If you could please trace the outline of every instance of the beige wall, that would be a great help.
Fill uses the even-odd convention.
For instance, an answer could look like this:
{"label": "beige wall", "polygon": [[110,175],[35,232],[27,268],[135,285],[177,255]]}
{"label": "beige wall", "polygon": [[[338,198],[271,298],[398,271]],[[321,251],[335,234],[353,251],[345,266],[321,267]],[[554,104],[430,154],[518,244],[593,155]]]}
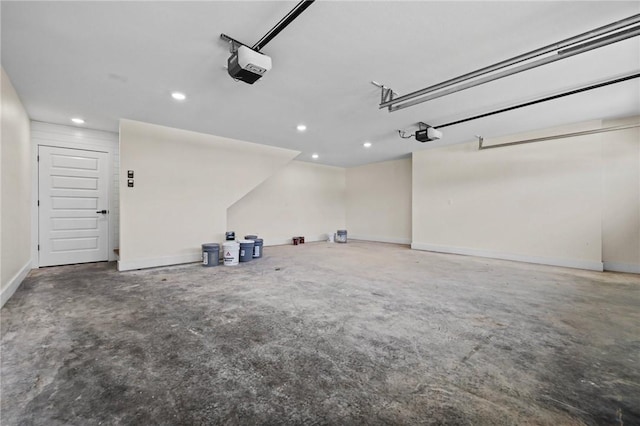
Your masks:
{"label": "beige wall", "polygon": [[366,240],[409,244],[411,240],[412,159],[402,159],[371,164],[347,169],[347,190],[346,205],[347,227],[349,237]]}
{"label": "beige wall", "polygon": [[[605,265],[605,269],[640,273],[640,128],[603,133],[604,186],[603,225],[603,258]],[[640,116],[621,120],[604,121],[603,126],[609,127],[640,122]]]}
{"label": "beige wall", "polygon": [[[602,202],[603,182],[602,159],[602,134],[478,151],[476,142],[417,152],[413,156],[413,248],[476,255],[591,269],[602,269]],[[591,122],[487,141],[486,145],[551,134],[564,133],[601,127],[601,122]]]}
{"label": "beige wall", "polygon": [[31,151],[29,118],[7,74],[1,69],[1,152],[0,156],[1,166],[0,181],[1,189],[0,206],[1,236],[0,246],[1,306],[12,295],[30,269],[31,258],[30,254],[31,228]]}
{"label": "beige wall", "polygon": [[[120,269],[124,270],[197,261],[200,257],[201,243],[222,241],[227,227],[227,208],[292,160],[300,152],[122,119],[120,125]],[[134,170],[134,188],[127,187],[127,170]]]}
{"label": "beige wall", "polygon": [[247,234],[256,234],[263,238],[266,245],[290,244],[292,236],[305,236],[305,241],[325,240],[328,234],[345,227],[345,204],[346,186],[345,169],[302,162],[293,161],[253,190],[228,209],[228,229],[236,231],[236,235],[241,237]]}

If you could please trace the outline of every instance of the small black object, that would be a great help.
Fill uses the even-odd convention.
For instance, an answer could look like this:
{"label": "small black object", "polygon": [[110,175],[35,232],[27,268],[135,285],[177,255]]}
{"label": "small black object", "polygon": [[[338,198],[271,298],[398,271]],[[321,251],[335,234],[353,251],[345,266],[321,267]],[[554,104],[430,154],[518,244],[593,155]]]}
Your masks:
{"label": "small black object", "polygon": [[134,187],[134,183],[133,179],[128,179],[127,184],[128,187]]}
{"label": "small black object", "polygon": [[228,241],[234,241],[235,239],[235,232],[233,231],[227,231],[225,235],[225,239]]}
{"label": "small black object", "polygon": [[129,179],[134,178],[134,171],[132,170],[128,170],[127,172],[127,176]]}

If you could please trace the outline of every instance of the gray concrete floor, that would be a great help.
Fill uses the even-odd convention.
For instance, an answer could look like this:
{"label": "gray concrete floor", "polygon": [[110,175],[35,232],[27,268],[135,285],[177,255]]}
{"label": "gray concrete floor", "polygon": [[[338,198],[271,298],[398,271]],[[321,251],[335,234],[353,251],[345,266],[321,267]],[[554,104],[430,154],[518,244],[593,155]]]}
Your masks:
{"label": "gray concrete floor", "polygon": [[1,312],[2,425],[187,424],[275,424],[630,425],[640,425],[640,277],[628,274],[600,273],[477,258],[413,251],[403,246],[350,241],[347,245],[322,243],[265,248],[265,258],[233,267],[204,268],[196,264],[121,273],[108,263],[47,268],[32,272]]}

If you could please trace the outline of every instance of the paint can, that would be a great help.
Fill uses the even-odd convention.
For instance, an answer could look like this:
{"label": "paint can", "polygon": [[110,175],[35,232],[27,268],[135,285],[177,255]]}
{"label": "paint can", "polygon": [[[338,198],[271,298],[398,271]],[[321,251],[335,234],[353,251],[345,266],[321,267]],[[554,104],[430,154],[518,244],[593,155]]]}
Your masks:
{"label": "paint can", "polygon": [[234,266],[238,264],[239,260],[240,244],[234,241],[228,241],[222,244],[223,252],[224,266]]}
{"label": "paint can", "polygon": [[338,243],[347,243],[347,230],[337,230],[336,236],[335,237],[335,241]]}
{"label": "paint can", "polygon": [[219,244],[215,243],[206,243],[202,245],[202,265],[210,267],[219,265]]}
{"label": "paint can", "polygon": [[263,245],[263,239],[259,238],[255,238],[254,241],[253,258],[260,258],[262,257]]}
{"label": "paint can", "polygon": [[239,240],[239,262],[246,262],[252,260],[253,256],[254,244],[254,240]]}

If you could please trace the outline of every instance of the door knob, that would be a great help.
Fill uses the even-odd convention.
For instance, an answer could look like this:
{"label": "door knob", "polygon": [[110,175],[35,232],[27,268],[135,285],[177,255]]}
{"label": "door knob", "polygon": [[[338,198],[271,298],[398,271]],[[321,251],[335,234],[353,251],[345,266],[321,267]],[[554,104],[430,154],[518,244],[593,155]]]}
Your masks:
{"label": "door knob", "polygon": [[103,215],[108,213],[108,211],[106,210],[102,210],[95,212],[98,213],[103,214]]}

